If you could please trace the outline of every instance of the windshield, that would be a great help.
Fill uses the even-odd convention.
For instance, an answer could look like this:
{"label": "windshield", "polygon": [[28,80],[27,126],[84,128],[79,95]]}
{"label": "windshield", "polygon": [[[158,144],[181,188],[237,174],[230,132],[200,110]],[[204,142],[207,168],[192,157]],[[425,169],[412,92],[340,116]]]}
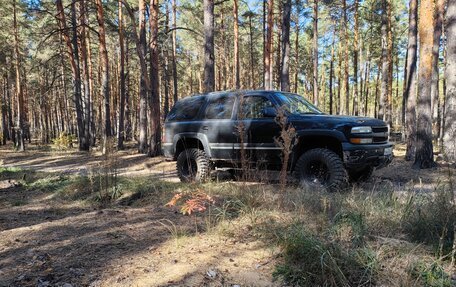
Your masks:
{"label": "windshield", "polygon": [[291,114],[299,115],[306,114],[322,114],[322,112],[316,107],[310,103],[301,96],[296,94],[286,93],[278,93],[275,95],[277,95],[287,112]]}

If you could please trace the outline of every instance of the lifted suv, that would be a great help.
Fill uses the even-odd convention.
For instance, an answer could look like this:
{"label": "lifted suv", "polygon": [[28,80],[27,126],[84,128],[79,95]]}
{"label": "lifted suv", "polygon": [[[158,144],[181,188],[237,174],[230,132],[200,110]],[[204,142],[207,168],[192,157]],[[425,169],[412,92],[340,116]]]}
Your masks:
{"label": "lifted suv", "polygon": [[295,94],[276,91],[235,91],[231,92],[218,92],[188,97],[178,101],[167,116],[163,142],[163,151],[166,156],[177,160],[177,172],[181,181],[204,181],[209,175],[212,168],[239,168],[243,157],[247,159],[250,167],[279,170],[282,164],[282,148],[276,145],[276,139],[280,137],[281,128],[276,119],[278,109],[283,109],[288,123],[294,127],[296,132],[296,141],[291,153],[288,169],[299,181],[321,185],[331,191],[343,188],[350,181],[356,181],[368,178],[376,168],[381,168],[392,162],[392,145],[388,140],[388,128],[383,121],[371,118],[326,115],[320,111],[301,96]]}

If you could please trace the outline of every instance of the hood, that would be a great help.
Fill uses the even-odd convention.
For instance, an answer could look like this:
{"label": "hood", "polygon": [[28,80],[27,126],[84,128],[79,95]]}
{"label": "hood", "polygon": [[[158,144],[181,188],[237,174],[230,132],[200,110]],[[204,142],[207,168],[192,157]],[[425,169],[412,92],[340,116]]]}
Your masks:
{"label": "hood", "polygon": [[365,117],[349,116],[341,116],[322,114],[310,114],[308,115],[290,115],[289,120],[296,129],[330,129],[337,130],[341,131],[345,133],[349,133],[352,127],[361,126],[369,126],[373,127],[386,126],[386,123],[384,121],[377,119]]}

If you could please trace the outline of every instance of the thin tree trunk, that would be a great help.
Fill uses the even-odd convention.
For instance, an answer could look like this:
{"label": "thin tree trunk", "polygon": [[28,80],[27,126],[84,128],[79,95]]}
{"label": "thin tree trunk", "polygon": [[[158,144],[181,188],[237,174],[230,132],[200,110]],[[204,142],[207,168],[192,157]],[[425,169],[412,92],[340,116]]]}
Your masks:
{"label": "thin tree trunk", "polygon": [[420,60],[419,62],[417,110],[416,154],[414,168],[432,168],[435,164],[433,158],[432,127],[431,98],[430,92],[431,92],[432,73],[433,55],[432,55],[434,27],[434,13],[435,5],[433,0],[421,0],[419,12],[419,42],[420,50],[419,54]]}
{"label": "thin tree trunk", "polygon": [[333,85],[334,71],[334,67],[335,53],[334,48],[336,32],[336,28],[333,20],[333,33],[332,37],[331,54],[330,66],[329,81],[329,113],[333,115],[333,102],[334,98],[333,91]]}
{"label": "thin tree trunk", "polygon": [[106,34],[104,25],[102,0],[96,0],[97,10],[97,19],[99,27],[99,44],[101,64],[101,94],[103,97],[103,102],[104,110],[103,108],[104,119],[103,142],[103,153],[106,153],[107,145],[107,140],[111,135],[110,103],[110,87],[109,62],[107,49],[106,44]]}
{"label": "thin tree trunk", "polygon": [[298,93],[298,85],[299,81],[298,77],[299,71],[299,43],[299,34],[300,30],[299,25],[299,20],[301,9],[301,4],[299,0],[296,0],[296,10],[297,16],[296,14],[295,33],[295,63],[294,84],[294,93]]}
{"label": "thin tree trunk", "polygon": [[417,61],[418,21],[418,0],[410,0],[409,7],[409,27],[408,31],[407,64],[404,74],[405,89],[404,90],[403,95],[406,106],[405,119],[406,147],[406,154],[405,159],[409,161],[413,160],[415,156],[416,125],[416,89]]}
{"label": "thin tree trunk", "polygon": [[345,106],[343,112],[344,113],[349,113],[349,59],[349,49],[347,25],[348,25],[347,13],[346,0],[343,0],[343,23],[344,45],[344,73],[345,95]]}
{"label": "thin tree trunk", "polygon": [[387,108],[388,102],[388,87],[389,79],[388,74],[389,76],[388,55],[388,21],[387,12],[388,0],[382,0],[382,7],[381,26],[382,48],[381,56],[382,66],[382,71],[381,90],[379,111],[378,118],[387,121],[386,115],[388,107]]}
{"label": "thin tree trunk", "polygon": [[432,117],[434,125],[433,131],[437,139],[439,138],[440,127],[439,114],[440,107],[439,84],[439,61],[440,41],[442,33],[443,16],[445,7],[445,0],[436,0],[435,19],[435,24],[433,42],[433,51],[432,49],[433,57],[432,84],[431,85],[431,103]]}
{"label": "thin tree trunk", "polygon": [[289,68],[290,43],[290,29],[291,7],[291,0],[285,0],[283,7],[282,30],[282,53],[281,76],[281,83],[280,81],[281,90],[288,92],[290,91]]}
{"label": "thin tree trunk", "polygon": [[125,69],[125,47],[124,40],[123,19],[122,2],[119,0],[118,3],[118,17],[119,29],[118,31],[119,35],[120,57],[120,63],[119,61],[120,69],[119,73],[120,81],[120,95],[119,112],[119,116],[117,134],[117,148],[122,150],[124,147],[123,143],[125,138],[124,129],[125,102],[126,94]]}
{"label": "thin tree trunk", "polygon": [[313,101],[314,105],[318,106],[319,100],[319,95],[318,74],[318,0],[312,0],[314,1],[313,6],[313,51],[312,55],[313,59]]}
{"label": "thin tree trunk", "polygon": [[15,60],[16,82],[16,87],[15,87],[17,103],[17,141],[15,144],[17,151],[25,151],[24,137],[25,131],[24,123],[24,97],[22,87],[20,68],[21,63],[21,59],[19,49],[19,37],[18,32],[17,21],[16,0],[13,0],[13,18],[14,40],[14,56]]}
{"label": "thin tree trunk", "polygon": [[210,92],[214,91],[215,87],[215,82],[214,47],[214,0],[204,0],[204,63],[204,92]]}
{"label": "thin tree trunk", "polygon": [[445,124],[443,140],[444,152],[447,161],[454,163],[456,160],[456,144],[455,140],[456,136],[456,61],[456,2],[451,0],[448,3],[446,15],[446,37],[447,41],[446,52],[446,61],[445,74],[446,84],[445,107]]}
{"label": "thin tree trunk", "polygon": [[272,50],[273,40],[272,42],[273,36],[273,26],[274,0],[267,0],[267,19],[266,36],[264,50],[264,90],[270,90],[273,88],[272,82],[273,80],[271,71],[272,67]]}
{"label": "thin tree trunk", "polygon": [[354,7],[354,16],[355,20],[354,25],[354,37],[353,60],[353,70],[354,74],[353,77],[354,81],[353,86],[354,91],[353,94],[353,110],[352,114],[356,115],[357,117],[359,113],[358,108],[358,103],[359,97],[358,92],[358,64],[359,42],[359,14],[358,12],[359,0],[355,0]]}
{"label": "thin tree trunk", "polygon": [[233,3],[233,9],[234,25],[233,23],[234,31],[234,66],[233,70],[234,78],[234,88],[239,90],[240,86],[240,68],[239,47],[239,40],[238,9],[238,0],[234,0]]}
{"label": "thin tree trunk", "polygon": [[66,21],[63,6],[61,0],[56,0],[57,12],[57,18],[61,32],[67,47],[67,52],[70,63],[72,74],[74,100],[76,111],[76,118],[78,130],[79,151],[80,150],[88,151],[90,146],[89,140],[85,137],[83,120],[83,116],[81,100],[81,84],[79,60],[77,45],[76,18],[76,8],[75,10],[76,0],[73,0],[71,5],[73,33],[71,41],[67,33]]}
{"label": "thin tree trunk", "polygon": [[[151,34],[150,45],[150,68],[151,98],[149,103],[150,107],[150,111],[151,133],[149,151],[149,156],[158,156],[161,152],[161,115],[160,106],[159,83],[159,67],[158,36],[158,18],[159,6],[158,0],[150,0],[150,13],[149,22]],[[213,72],[214,67],[213,56],[213,44],[212,47],[212,89],[215,85]],[[212,45],[213,43],[213,33],[212,35]],[[213,26],[212,27],[212,34],[213,32]],[[213,5],[212,7],[212,13],[213,11]],[[213,18],[211,23],[213,24]]]}
{"label": "thin tree trunk", "polygon": [[177,72],[176,57],[177,51],[176,53],[177,47],[177,29],[176,31],[177,25],[177,17],[176,4],[176,0],[172,0],[172,4],[173,18],[172,26],[173,30],[172,35],[172,57],[173,79],[173,103],[177,102],[178,98],[178,83]]}

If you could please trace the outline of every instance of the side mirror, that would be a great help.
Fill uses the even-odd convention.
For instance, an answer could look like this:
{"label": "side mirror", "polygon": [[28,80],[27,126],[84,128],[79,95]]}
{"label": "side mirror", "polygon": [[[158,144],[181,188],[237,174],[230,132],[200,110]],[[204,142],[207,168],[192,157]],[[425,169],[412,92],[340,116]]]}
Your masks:
{"label": "side mirror", "polygon": [[264,108],[262,112],[263,113],[263,117],[270,118],[275,118],[277,116],[277,112],[275,108],[271,107],[266,107],[268,108]]}

